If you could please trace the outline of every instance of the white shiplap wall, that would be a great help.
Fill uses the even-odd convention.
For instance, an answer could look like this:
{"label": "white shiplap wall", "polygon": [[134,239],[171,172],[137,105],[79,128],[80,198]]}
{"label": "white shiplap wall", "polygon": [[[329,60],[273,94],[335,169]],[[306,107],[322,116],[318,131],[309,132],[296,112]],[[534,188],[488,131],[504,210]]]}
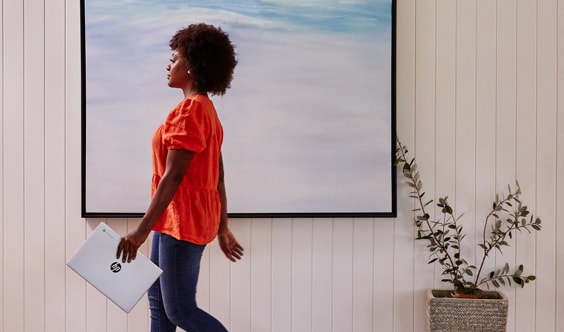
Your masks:
{"label": "white shiplap wall", "polygon": [[[560,109],[564,99],[564,2],[553,0],[398,0],[397,39],[397,132],[417,157],[428,195],[448,195],[464,215],[465,229],[477,229],[494,193],[518,177],[530,207],[544,219],[544,230],[533,236],[518,236],[518,244],[507,249],[504,258],[496,257],[497,262],[525,263],[528,271],[538,276],[536,283],[522,290],[505,289],[511,301],[508,331],[560,331],[564,329],[564,297],[560,285],[564,283],[564,245],[557,241],[564,231],[556,222],[564,212],[564,155],[563,116]],[[80,41],[78,0],[0,0],[0,105],[0,167],[0,331],[104,332],[149,331],[146,298],[127,316],[65,267],[66,259],[72,254],[99,220],[80,220]],[[425,263],[427,254],[420,243],[412,241],[411,201],[404,199],[408,189],[399,185],[398,219],[232,219],[232,227],[247,250],[244,261],[230,265],[213,242],[204,255],[198,301],[235,332],[368,331],[423,332],[425,318],[423,293],[426,288],[440,286],[438,271]],[[137,224],[137,220],[106,220],[123,234]]]}

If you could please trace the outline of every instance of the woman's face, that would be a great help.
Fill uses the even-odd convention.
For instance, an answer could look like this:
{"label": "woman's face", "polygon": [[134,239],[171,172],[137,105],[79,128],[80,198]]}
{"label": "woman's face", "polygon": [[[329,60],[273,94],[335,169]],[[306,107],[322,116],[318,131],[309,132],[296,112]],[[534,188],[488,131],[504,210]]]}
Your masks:
{"label": "woman's face", "polygon": [[183,58],[177,50],[173,50],[172,56],[169,63],[166,68],[168,72],[167,79],[168,77],[168,86],[174,88],[184,88],[189,82],[189,71],[187,63],[184,57]]}

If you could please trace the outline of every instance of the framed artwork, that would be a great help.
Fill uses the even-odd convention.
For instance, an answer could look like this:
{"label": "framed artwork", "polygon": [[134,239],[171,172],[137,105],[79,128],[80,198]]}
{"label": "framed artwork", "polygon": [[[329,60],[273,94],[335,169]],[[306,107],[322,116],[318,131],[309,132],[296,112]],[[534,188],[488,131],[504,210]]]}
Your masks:
{"label": "framed artwork", "polygon": [[143,215],[150,201],[151,167],[151,136],[171,109],[183,99],[182,91],[168,88],[166,67],[172,54],[168,44],[175,32],[191,24],[203,22],[218,26],[229,35],[236,49],[238,62],[231,87],[224,96],[212,98],[224,128],[223,158],[225,166],[229,213],[231,217],[394,217],[396,213],[395,139],[395,0],[198,0],[81,0],[82,42],[82,217],[138,217]]}

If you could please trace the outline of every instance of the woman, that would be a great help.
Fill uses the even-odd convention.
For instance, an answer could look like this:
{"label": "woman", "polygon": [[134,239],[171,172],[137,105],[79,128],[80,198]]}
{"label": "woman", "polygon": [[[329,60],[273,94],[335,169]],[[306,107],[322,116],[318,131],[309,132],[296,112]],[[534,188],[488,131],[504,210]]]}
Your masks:
{"label": "woman", "polygon": [[168,115],[165,121],[157,130],[152,138],[153,162],[152,198],[148,208],[137,229],[123,238],[118,247],[117,254],[125,263],[135,259],[137,251],[153,229],[154,233],[151,258],[164,272],[148,292],[151,311],[151,332],[175,331],[177,326],[187,331],[226,331],[225,327],[215,318],[198,308],[196,302],[196,288],[201,257],[206,244],[210,242],[217,236],[221,248],[227,258],[234,262],[242,257],[243,249],[228,228],[224,174],[221,153],[223,131],[214,106],[208,95],[223,95],[230,86],[236,61],[234,48],[227,35],[219,28],[205,24],[194,24],[177,32],[170,41],[172,57],[168,66],[168,86],[182,89],[185,98]]}

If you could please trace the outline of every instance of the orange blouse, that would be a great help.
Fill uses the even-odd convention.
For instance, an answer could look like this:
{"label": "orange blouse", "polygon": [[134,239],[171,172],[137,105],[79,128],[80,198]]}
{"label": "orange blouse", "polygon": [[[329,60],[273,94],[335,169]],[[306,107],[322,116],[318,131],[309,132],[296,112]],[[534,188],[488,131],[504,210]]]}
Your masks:
{"label": "orange blouse", "polygon": [[196,152],[191,160],[184,176],[171,202],[152,230],[167,234],[177,239],[199,244],[207,244],[215,238],[219,225],[221,204],[217,188],[219,175],[219,160],[223,136],[223,130],[212,101],[207,97],[200,94],[182,101],[170,112],[163,124],[158,127],[152,139],[153,160],[152,195],[154,195],[160,180],[164,174],[168,149],[182,149]]}

